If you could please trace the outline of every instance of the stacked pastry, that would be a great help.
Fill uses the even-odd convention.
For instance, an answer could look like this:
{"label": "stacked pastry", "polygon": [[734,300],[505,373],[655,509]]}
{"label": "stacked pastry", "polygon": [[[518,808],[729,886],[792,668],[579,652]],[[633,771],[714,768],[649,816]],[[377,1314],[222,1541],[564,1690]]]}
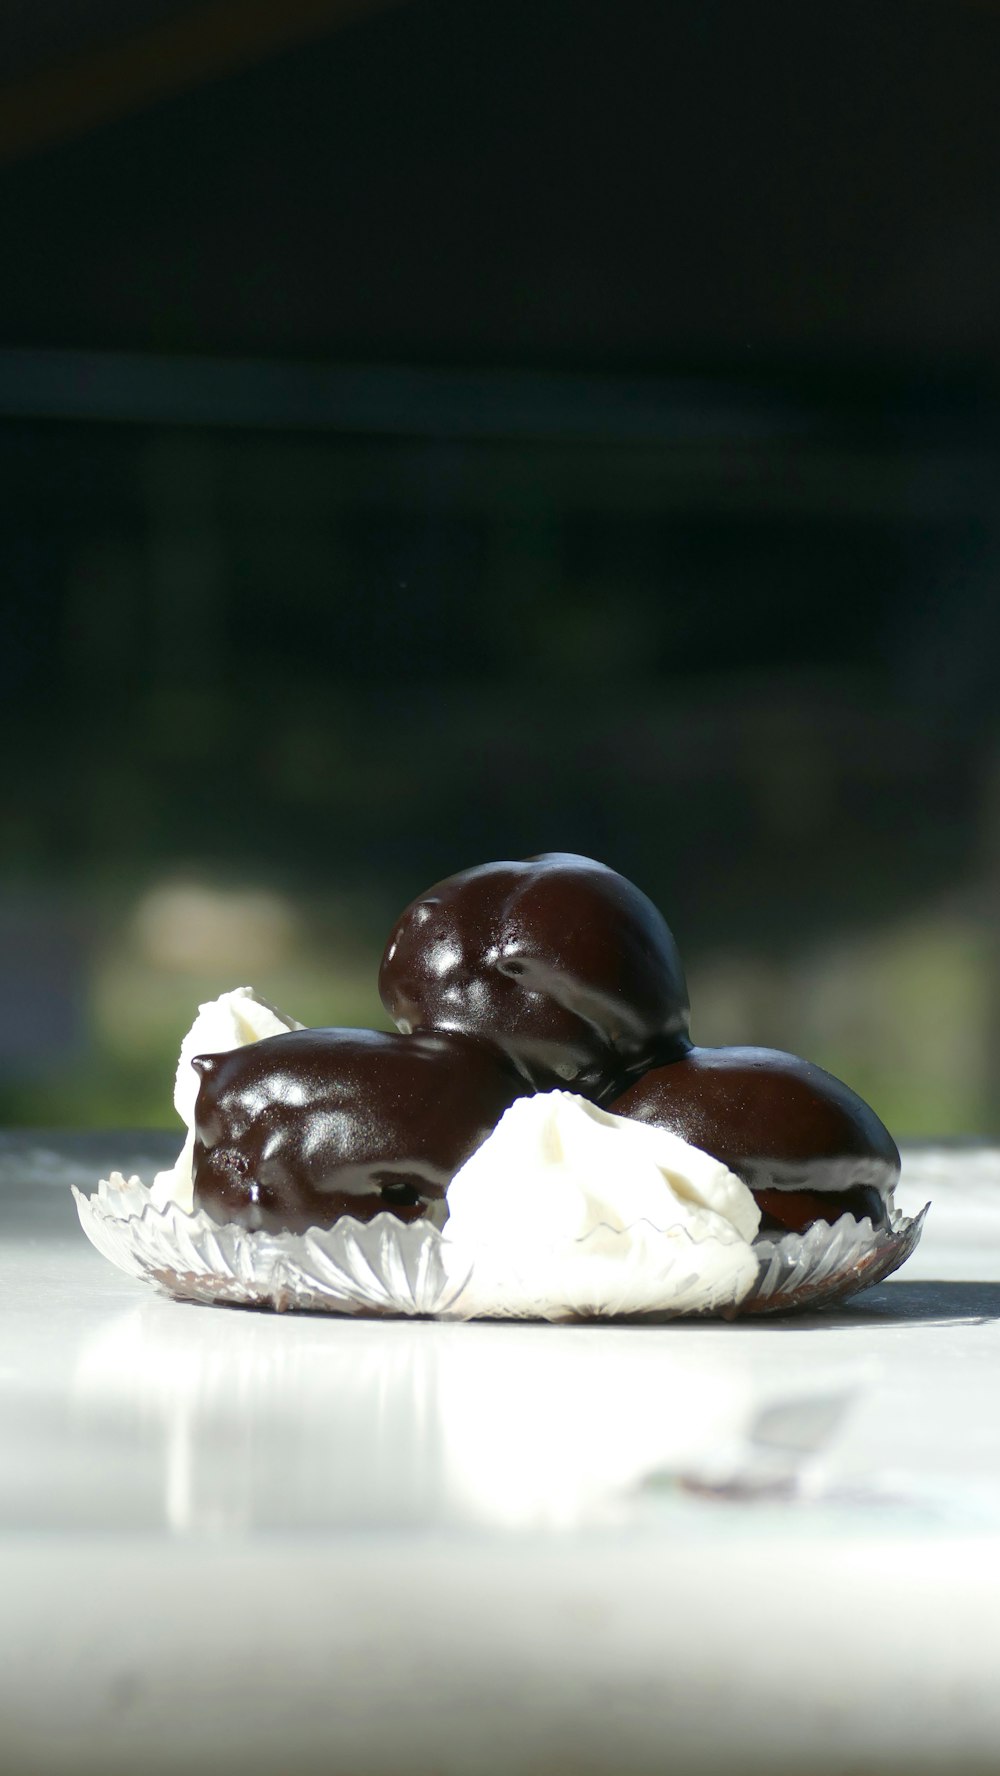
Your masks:
{"label": "stacked pastry", "polygon": [[798,1239],[821,1252],[828,1229],[847,1229],[852,1260],[841,1294],[894,1266],[857,1263],[893,1235],[899,1154],[881,1120],[848,1086],[794,1055],[758,1048],[699,1048],[691,1042],[685,977],[671,929],[651,901],[622,876],[587,858],[559,853],[471,868],[414,899],[394,925],[381,963],[379,992],[399,1032],[302,1028],[240,989],[203,1008],[182,1049],[174,1100],[190,1131],[177,1167],[156,1179],[151,1200],[254,1232],[292,1235],[385,1217],[441,1227],[446,1249],[469,1277],[465,1311],[548,1313],[569,1302],[584,1311],[702,1311],[734,1307],[752,1295],[776,1244],[798,1263]]}

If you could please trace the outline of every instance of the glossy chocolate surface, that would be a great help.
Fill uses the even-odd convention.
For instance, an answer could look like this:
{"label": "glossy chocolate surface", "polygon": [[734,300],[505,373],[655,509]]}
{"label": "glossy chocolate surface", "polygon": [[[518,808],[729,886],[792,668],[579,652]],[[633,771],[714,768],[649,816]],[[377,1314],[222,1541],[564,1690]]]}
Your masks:
{"label": "glossy chocolate surface", "polygon": [[202,1079],[197,1099],[194,1162],[194,1203],[220,1222],[237,1222],[250,1229],[304,1231],[310,1226],[329,1226],[343,1214],[365,1221],[385,1209],[408,1221],[419,1218],[443,1194],[454,1173],[489,1134],[505,1108],[526,1088],[501,1055],[473,1039],[447,1035],[405,1036],[353,1029],[309,1029],[278,1035],[228,1052],[194,1060]]}
{"label": "glossy chocolate surface", "polygon": [[761,1210],[760,1233],[779,1235],[787,1231],[803,1232],[819,1220],[832,1224],[842,1213],[850,1213],[858,1222],[867,1216],[875,1228],[887,1225],[888,1219],[885,1203],[879,1191],[873,1186],[859,1186],[851,1189],[830,1192],[759,1189],[753,1192]]}
{"label": "glossy chocolate surface", "polygon": [[472,1034],[499,1045],[536,1089],[564,1086],[599,1100],[654,1060],[684,1051],[689,1006],[682,967],[672,933],[651,901],[626,879],[595,861],[571,854],[553,853],[519,862],[496,862],[462,872],[432,887],[409,906],[397,921],[383,957],[379,985],[383,1003],[402,1031],[441,1030]]}
{"label": "glossy chocolate surface", "polygon": [[[757,1194],[781,1191],[863,1193],[852,1205],[844,1194],[831,1203],[823,1218],[835,1217],[849,1207],[870,1213],[879,1192],[897,1181],[900,1164],[897,1147],[877,1115],[855,1092],[824,1070],[793,1055],[768,1049],[740,1048],[692,1049],[678,1061],[652,1069],[607,1106],[611,1111],[666,1128],[720,1159]],[[764,1202],[765,1211],[790,1214],[795,1206]],[[806,1225],[807,1221],[786,1219],[784,1225]]]}

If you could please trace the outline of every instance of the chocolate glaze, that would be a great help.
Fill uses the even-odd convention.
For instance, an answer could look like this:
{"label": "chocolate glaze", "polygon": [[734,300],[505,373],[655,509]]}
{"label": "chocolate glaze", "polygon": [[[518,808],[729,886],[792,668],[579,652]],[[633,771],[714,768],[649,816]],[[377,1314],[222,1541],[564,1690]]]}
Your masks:
{"label": "chocolate glaze", "polygon": [[[752,1189],[770,1220],[799,1228],[818,1218],[833,1220],[846,1211],[877,1216],[879,1225],[886,1221],[881,1193],[899,1178],[900,1160],[896,1145],[877,1115],[854,1091],[822,1069],[793,1055],[767,1049],[743,1047],[709,1049],[693,1047],[680,1059],[647,1072],[607,1106],[611,1111],[666,1128],[720,1159]],[[808,1201],[779,1198],[786,1192],[827,1196],[811,1214]]]}
{"label": "chocolate glaze", "polygon": [[383,1003],[402,1031],[440,1030],[473,1034],[498,1045],[537,1090],[562,1085],[599,1100],[652,1062],[682,1053],[687,1043],[688,1001],[682,966],[672,934],[652,902],[624,878],[595,861],[571,854],[551,853],[519,862],[498,862],[467,870],[435,885],[409,905],[397,922],[383,956],[379,984]]}
{"label": "chocolate glaze", "polygon": [[455,1171],[483,1141],[505,1109],[526,1087],[502,1056],[473,1038],[445,1034],[405,1036],[353,1029],[306,1029],[272,1037],[222,1054],[198,1057],[193,1064],[202,1078],[196,1105],[193,1200],[214,1219],[256,1229],[304,1231],[311,1226],[327,1227],[343,1214],[365,1221],[384,1209],[407,1221],[419,1218],[444,1192]]}
{"label": "chocolate glaze", "polygon": [[804,1231],[819,1220],[831,1224],[844,1213],[850,1213],[858,1221],[867,1216],[875,1227],[887,1226],[888,1220],[885,1202],[879,1191],[873,1186],[859,1186],[845,1191],[825,1192],[757,1189],[753,1193],[761,1210],[760,1232],[769,1234],[790,1231]]}

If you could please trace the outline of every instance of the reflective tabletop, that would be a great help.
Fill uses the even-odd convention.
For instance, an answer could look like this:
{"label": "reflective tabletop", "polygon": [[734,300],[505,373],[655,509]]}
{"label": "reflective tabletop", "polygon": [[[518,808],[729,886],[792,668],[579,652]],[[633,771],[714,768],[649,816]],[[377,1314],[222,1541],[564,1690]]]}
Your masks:
{"label": "reflective tabletop", "polygon": [[934,1198],[922,1245],[902,1275],[839,1309],[796,1318],[641,1327],[357,1320],[178,1304],[117,1272],[84,1241],[69,1192],[116,1167],[150,1177],[177,1145],[171,1136],[6,1136],[0,1139],[0,1709],[4,1771],[321,1771],[325,1773],[687,1771],[995,1770],[1000,1744],[1000,1426],[994,1406],[1000,1370],[1000,1153],[976,1149],[909,1153],[900,1200],[909,1212]]}

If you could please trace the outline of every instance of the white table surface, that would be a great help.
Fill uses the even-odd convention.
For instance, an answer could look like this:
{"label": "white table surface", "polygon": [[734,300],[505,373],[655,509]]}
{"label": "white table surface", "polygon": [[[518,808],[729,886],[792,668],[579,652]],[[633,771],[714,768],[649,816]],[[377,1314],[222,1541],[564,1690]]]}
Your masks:
{"label": "white table surface", "polygon": [[843,1308],[796,1319],[641,1327],[444,1324],[282,1316],[177,1304],[117,1272],[84,1241],[67,1187],[117,1165],[149,1172],[174,1145],[155,1137],[32,1138],[0,1136],[0,1770],[7,1776],[284,1771],[300,1776],[652,1775],[694,1773],[996,1772],[1000,1765],[1000,1154],[913,1155],[901,1199],[909,1209],[935,1199],[921,1247],[902,1275]]}

